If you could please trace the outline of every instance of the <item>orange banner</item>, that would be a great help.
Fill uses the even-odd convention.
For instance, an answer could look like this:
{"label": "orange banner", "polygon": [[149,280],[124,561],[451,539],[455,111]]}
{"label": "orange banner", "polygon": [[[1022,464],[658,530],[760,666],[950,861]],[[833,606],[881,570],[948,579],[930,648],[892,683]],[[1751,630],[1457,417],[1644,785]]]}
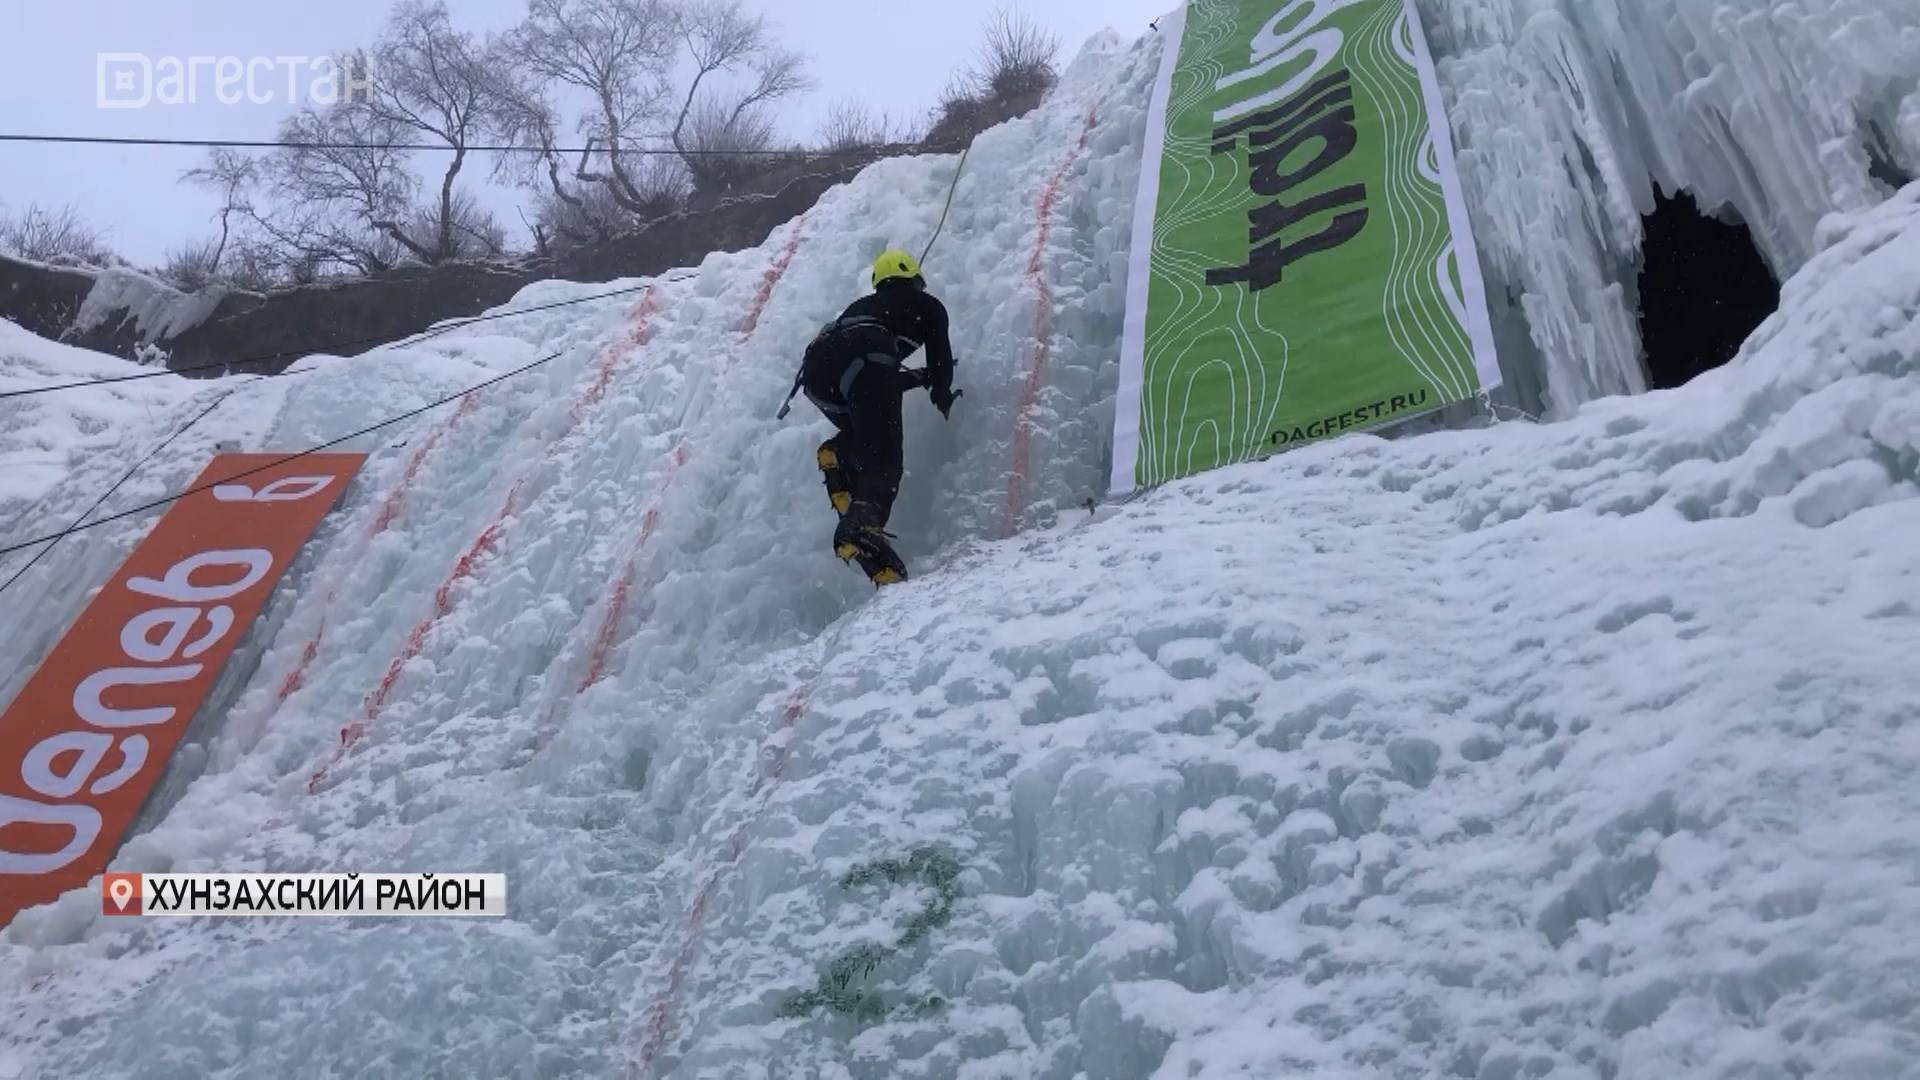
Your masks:
{"label": "orange banner", "polygon": [[217,485],[176,502],[90,604],[0,718],[0,928],[26,907],[49,901],[104,871],[234,648],[258,615],[278,581],[366,458],[363,454],[312,454],[223,485],[219,481],[284,459],[279,454],[221,454],[213,460],[193,487]]}

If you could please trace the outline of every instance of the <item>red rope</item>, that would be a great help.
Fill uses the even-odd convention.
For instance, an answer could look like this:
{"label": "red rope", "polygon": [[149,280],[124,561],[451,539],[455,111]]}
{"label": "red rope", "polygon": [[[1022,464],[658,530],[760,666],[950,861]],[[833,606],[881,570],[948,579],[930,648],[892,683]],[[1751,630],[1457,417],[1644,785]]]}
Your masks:
{"label": "red rope", "polygon": [[[459,407],[449,419],[437,424],[410,456],[398,483],[383,501],[370,527],[362,536],[353,558],[358,563],[374,539],[386,530],[397,517],[400,505],[421,471],[426,458],[438,444],[441,438],[471,412],[478,396],[470,395],[463,398]],[[294,669],[284,679],[278,693],[279,700],[283,702],[303,685],[305,674],[319,651],[336,597],[335,589],[330,589],[321,604],[321,620],[312,637],[308,640]]]}
{"label": "red rope", "polygon": [[1064,180],[1085,151],[1097,119],[1097,112],[1090,108],[1079,141],[1042,191],[1037,207],[1038,232],[1025,274],[1037,297],[1032,332],[1035,346],[1016,406],[1007,497],[1006,535],[1017,534],[1026,508],[1026,484],[1031,452],[1032,414],[1037,403],[1043,374],[1051,355],[1053,295],[1044,271],[1044,258],[1050,237],[1053,216]]}
{"label": "red rope", "polygon": [[740,332],[743,340],[750,339],[756,330],[761,317],[769,303],[778,284],[790,266],[802,238],[805,218],[796,221],[784,251],[764,276],[752,306]]}
{"label": "red rope", "polygon": [[[445,581],[436,591],[433,611],[415,625],[378,685],[365,699],[359,716],[340,730],[340,741],[329,760],[309,777],[308,792],[317,792],[333,770],[380,716],[405,666],[422,653],[433,630],[458,607],[457,585],[477,575],[484,560],[499,549],[510,518],[519,510],[519,496],[532,475],[531,468],[518,476],[501,508],[454,565]],[[572,403],[568,428],[547,444],[543,460],[550,459],[560,443],[575,430],[590,408],[602,399],[620,363],[647,339],[651,320],[657,309],[654,291],[650,286],[628,319],[623,332],[604,348],[596,361],[594,378]]]}
{"label": "red rope", "polygon": [[647,542],[657,529],[661,514],[661,503],[677,476],[688,460],[688,452],[683,444],[677,447],[660,491],[643,516],[639,536],[608,601],[585,672],[576,693],[584,693],[604,678],[607,662],[618,637],[618,631],[633,584],[638,574],[640,557]]}
{"label": "red rope", "polygon": [[[618,632],[638,576],[640,558],[646,544],[658,527],[663,500],[689,457],[686,438],[683,432],[660,490],[644,513],[638,537],[621,574],[612,588],[577,693],[583,693],[604,679],[609,658],[619,636]],[[790,268],[804,235],[805,217],[795,222],[783,250],[764,274],[753,303],[739,331],[742,346],[750,340],[779,283]],[[537,741],[537,747],[544,748],[554,732],[546,730]],[[721,375],[733,364],[734,356],[729,354],[722,368]]]}
{"label": "red rope", "polygon": [[726,839],[724,859],[705,875],[681,929],[679,946],[669,967],[667,982],[648,1010],[644,1035],[628,1071],[629,1076],[644,1077],[666,1044],[671,1033],[673,1004],[692,965],[699,935],[725,869],[738,861],[745,849],[747,835],[759,822],[784,776],[791,756],[792,732],[808,706],[811,687],[803,686],[792,691],[782,709],[781,718],[773,737],[779,740],[774,759],[768,766],[756,805],[747,817]]}

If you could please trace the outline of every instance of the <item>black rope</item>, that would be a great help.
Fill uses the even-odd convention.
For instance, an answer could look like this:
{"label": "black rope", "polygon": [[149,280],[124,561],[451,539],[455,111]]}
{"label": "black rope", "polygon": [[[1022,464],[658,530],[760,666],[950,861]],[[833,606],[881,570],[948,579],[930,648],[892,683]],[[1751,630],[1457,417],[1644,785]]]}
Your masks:
{"label": "black rope", "polygon": [[95,500],[93,504],[60,533],[52,537],[48,543],[0,586],[0,595],[4,593],[64,539],[82,527],[84,522],[95,512],[142,468],[165,450],[175,441],[211,413],[240,387],[235,387],[219,395],[208,407],[171,434],[148,454],[141,458],[117,481]]}
{"label": "black rope", "polygon": [[[606,146],[551,148],[517,145],[468,145],[461,149],[445,143],[328,143],[293,140],[234,140],[91,136],[18,133],[0,133],[0,143],[42,143],[49,144],[160,147],[376,151],[421,151],[518,152],[563,155],[583,153],[606,153]],[[720,157],[727,156],[812,159],[833,156],[834,151],[717,149],[623,148],[618,153],[631,156]]]}
{"label": "black rope", "polygon": [[645,284],[543,305],[459,319],[397,341],[387,336],[335,342],[316,348],[269,354],[235,360],[225,360],[112,377],[0,392],[0,400],[65,390],[113,384],[216,369],[230,368],[331,353],[339,349],[371,344],[382,344],[397,348],[415,344],[466,326],[642,292],[657,283],[687,280],[687,277],[662,279]]}
{"label": "black rope", "polygon": [[962,151],[940,220],[919,261],[924,264],[941,234],[947,221],[957,190],[958,185],[972,144],[970,143]]}
{"label": "black rope", "polygon": [[[70,532],[84,531],[166,506],[188,497],[301,459],[413,418],[543,365],[561,356],[564,352],[556,352],[521,367],[415,409],[272,462],[103,518],[71,528]],[[57,538],[63,534],[54,534],[0,547],[0,556],[8,555]]]}

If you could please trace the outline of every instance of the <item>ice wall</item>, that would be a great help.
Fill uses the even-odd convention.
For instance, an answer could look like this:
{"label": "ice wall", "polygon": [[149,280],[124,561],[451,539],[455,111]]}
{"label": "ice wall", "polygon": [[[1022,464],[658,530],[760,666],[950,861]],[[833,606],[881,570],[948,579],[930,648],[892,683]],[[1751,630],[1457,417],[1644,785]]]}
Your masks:
{"label": "ice wall", "polygon": [[1532,348],[1516,339],[1504,358],[1527,397],[1540,384],[1544,406],[1556,417],[1595,397],[1643,391],[1632,281],[1641,238],[1640,216],[1652,209],[1653,186],[1693,191],[1704,208],[1738,214],[1782,279],[1798,271],[1817,250],[1816,231],[1823,214],[1865,209],[1892,194],[1870,169],[1869,146],[1882,147],[1909,176],[1920,169],[1920,5],[1892,0],[1420,0],[1437,56],[1497,317],[1524,318]]}
{"label": "ice wall", "polygon": [[[1920,920],[1915,683],[1920,574],[1901,538],[1920,530],[1920,187],[1872,212],[1829,219],[1782,307],[1735,365],[1675,394],[1594,403],[1564,424],[1337,443],[1191,481],[1095,516],[1077,508],[1102,482],[1137,157],[1155,48],[1098,40],[1042,110],[980,138],[929,272],[956,319],[963,398],[950,425],[914,399],[897,532],[921,579],[878,594],[826,554],[832,519],[811,457],[823,420],[772,420],[803,342],[856,292],[871,255],[931,233],[957,162],[940,156],[880,163],[755,250],[719,255],[631,296],[489,323],[377,355],[305,362],[311,373],[251,384],[128,488],[127,502],[179,488],[216,439],[307,446],[551,353],[552,364],[359,447],[374,456],[231,665],[119,867],[132,870],[487,869],[510,875],[512,917],[498,922],[113,922],[82,889],[0,931],[0,1077],[292,1075],[1135,1077],[1256,1075],[1895,1076],[1919,1055],[1911,926]],[[0,675],[13,678],[141,530],[136,521],[70,539],[4,599],[30,630],[0,620]],[[37,482],[13,529],[56,530],[201,400],[132,399],[82,453],[83,483]],[[82,412],[0,412],[0,453],[33,453],[34,431]],[[522,308],[604,291],[553,282],[515,298]],[[0,340],[1,376],[33,349]]]}
{"label": "ice wall", "polygon": [[[303,373],[252,385],[128,485],[113,509],[179,488],[216,439],[238,434],[251,447],[306,447],[552,353],[552,363],[438,414],[351,445],[374,456],[225,673],[121,860],[147,868],[502,864],[515,878],[514,920],[497,926],[147,925],[125,940],[80,893],[23,915],[0,938],[0,1071],[117,1072],[338,1071],[615,1075],[648,1057],[647,1018],[681,946],[677,931],[702,882],[679,871],[736,821],[737,783],[753,772],[762,720],[775,717],[838,621],[873,598],[872,586],[829,554],[834,519],[812,453],[832,428],[808,407],[774,420],[806,341],[862,290],[873,257],[889,246],[921,247],[934,231],[959,162],[950,156],[884,161],[755,248],[651,281],[532,287],[513,301],[523,308],[634,285],[633,295],[493,322],[365,357],[309,359]],[[1154,46],[1106,37],[1092,44],[1045,107],[976,141],[927,276],[952,311],[963,398],[948,424],[918,396],[908,406],[907,487],[892,525],[915,569],[931,572],[956,549],[1058,521],[1103,491],[1130,221]],[[97,579],[140,533],[132,521],[67,541],[5,596],[8,608],[36,613],[19,631],[0,625],[0,673],[24,672],[87,599],[75,578]],[[105,485],[92,471],[46,488],[6,535],[56,532]],[[184,417],[186,403],[122,417],[111,461],[123,470]],[[101,949],[139,954],[118,987],[87,974]],[[42,412],[0,414],[0,430],[39,428]],[[166,1045],[166,1062],[133,1060]]]}
{"label": "ice wall", "polygon": [[131,320],[138,341],[143,344],[172,339],[204,322],[226,296],[227,288],[210,286],[188,294],[144,273],[117,266],[99,272],[71,327],[71,333],[82,334],[98,329],[117,314],[121,321],[113,330]]}
{"label": "ice wall", "polygon": [[[511,875],[511,919],[480,923],[114,923],[83,890],[0,935],[0,1076],[416,1075],[851,1078],[1426,1077],[1906,1076],[1919,1056],[1919,922],[1920,565],[1902,538],[1920,532],[1920,186],[1873,212],[1829,220],[1816,256],[1738,363],[1674,393],[1599,402],[1570,421],[1399,440],[1348,439],[1168,486],[1133,505],[947,548],[921,580],[877,594],[837,587],[813,538],[784,535],[823,501],[807,474],[803,433],[777,434],[761,417],[783,386],[770,360],[710,370],[702,346],[738,327],[791,242],[714,260],[665,298],[452,345],[453,353],[566,347],[569,366],[535,391],[501,395],[381,456],[251,654],[203,774],[120,859],[139,869],[486,867]],[[429,623],[376,724],[345,758],[332,745],[418,617]],[[288,431],[363,407],[353,379],[314,375],[286,411]],[[852,229],[872,197],[940,175],[925,161],[887,167],[822,211]],[[1000,135],[989,157],[1054,144],[1083,121],[1066,108]],[[763,325],[779,336],[806,331],[813,299],[778,282]],[[694,382],[729,373],[750,386],[737,402],[700,405]],[[1077,468],[1072,455],[1039,455],[1041,474]],[[794,259],[787,275],[841,277]],[[1068,190],[1100,190],[1090,163]]]}

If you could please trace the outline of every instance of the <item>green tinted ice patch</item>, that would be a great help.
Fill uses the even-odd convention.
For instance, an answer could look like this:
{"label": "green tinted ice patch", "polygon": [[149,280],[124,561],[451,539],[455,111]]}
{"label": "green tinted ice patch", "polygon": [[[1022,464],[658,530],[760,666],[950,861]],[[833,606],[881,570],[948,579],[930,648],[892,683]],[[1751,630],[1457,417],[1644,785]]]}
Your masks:
{"label": "green tinted ice patch", "polygon": [[[798,993],[781,1006],[781,1016],[799,1018],[822,1008],[867,1022],[881,1019],[890,1011],[879,990],[869,985],[867,980],[883,962],[921,943],[936,929],[949,923],[960,893],[957,881],[962,867],[952,856],[936,848],[922,847],[905,859],[888,859],[856,868],[841,879],[841,887],[849,890],[877,884],[922,884],[933,892],[925,907],[900,927],[901,938],[891,947],[870,941],[854,947],[832,961],[814,989]],[[891,1011],[910,1013],[933,1011],[945,1004],[936,997],[902,1004]]]}

